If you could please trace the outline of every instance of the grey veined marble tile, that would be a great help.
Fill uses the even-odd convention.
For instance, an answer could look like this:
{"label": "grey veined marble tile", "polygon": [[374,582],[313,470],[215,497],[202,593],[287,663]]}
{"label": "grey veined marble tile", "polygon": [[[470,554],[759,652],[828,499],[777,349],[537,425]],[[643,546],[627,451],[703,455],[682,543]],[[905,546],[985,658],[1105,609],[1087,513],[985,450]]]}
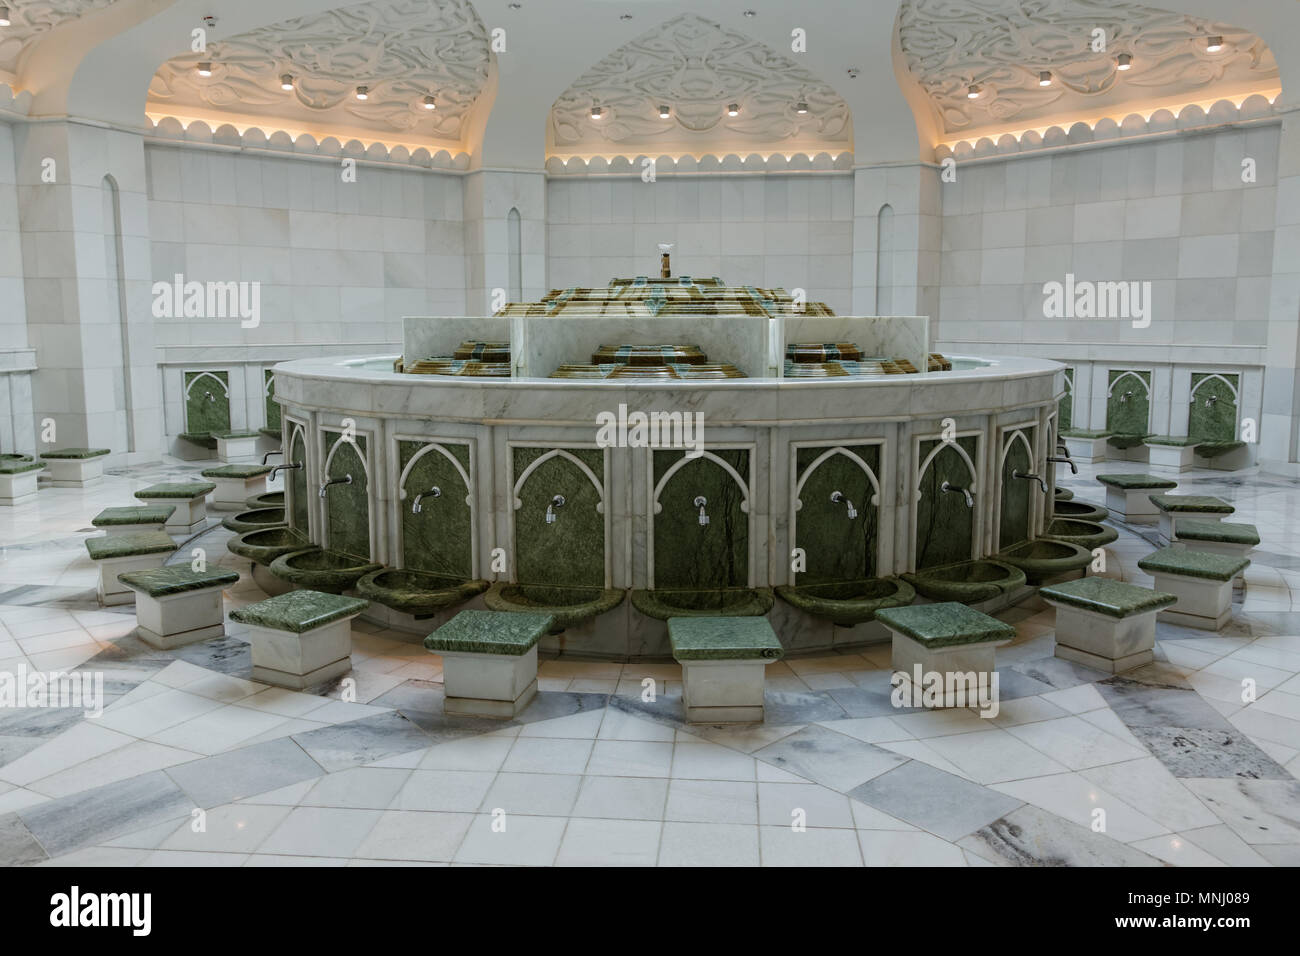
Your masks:
{"label": "grey veined marble tile", "polygon": [[971,833],[1018,808],[1022,801],[917,761],[913,760],[848,792],[850,797],[951,841]]}
{"label": "grey veined marble tile", "polygon": [[841,792],[847,792],[871,779],[906,762],[907,758],[821,726],[809,726],[754,752],[753,756],[765,762]]}
{"label": "grey veined marble tile", "polygon": [[1044,810],[1026,805],[957,842],[959,846],[992,861],[1005,865],[1034,866],[1162,866],[1161,861],[1115,840],[1063,819]]}
{"label": "grey veined marble tile", "polygon": [[416,724],[397,713],[384,713],[295,735],[291,738],[318,763],[328,771],[357,766],[399,754],[428,747],[432,740]]}
{"label": "grey veined marble tile", "polygon": [[171,768],[166,772],[201,806],[207,808],[283,787],[324,774],[323,768],[290,739],[278,739],[209,757]]}
{"label": "grey veined marble tile", "polygon": [[181,819],[195,808],[195,802],[163,772],[157,771],[21,809],[18,815],[27,828],[51,856],[57,856],[171,819]]}
{"label": "grey veined marble tile", "polygon": [[0,865],[7,866],[30,865],[47,859],[47,854],[16,813],[0,816]]}
{"label": "grey veined marble tile", "polygon": [[1246,843],[1255,845],[1300,844],[1300,782],[1293,780],[1259,780],[1193,779],[1185,781],[1186,785]]}
{"label": "grey veined marble tile", "polygon": [[1278,780],[1292,780],[1286,770],[1251,741],[1243,732],[1230,725],[1226,730],[1163,726],[1133,726],[1131,732],[1178,778],[1236,778]]}

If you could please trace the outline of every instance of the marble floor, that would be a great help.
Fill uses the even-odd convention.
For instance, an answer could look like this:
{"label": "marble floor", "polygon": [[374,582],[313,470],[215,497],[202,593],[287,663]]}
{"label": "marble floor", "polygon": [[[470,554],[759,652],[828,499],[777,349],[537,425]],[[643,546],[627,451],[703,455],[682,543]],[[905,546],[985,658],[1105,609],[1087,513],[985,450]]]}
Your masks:
{"label": "marble floor", "polygon": [[[91,517],[103,507],[131,503],[132,490],[162,479],[192,476],[202,465],[171,462],[109,476],[93,490],[43,488],[33,505],[0,509],[0,671],[102,671],[106,708],[95,718],[76,708],[0,709],[0,862],[12,865],[869,865],[1300,865],[1300,481],[1199,471],[1180,476],[1180,492],[1222,495],[1263,535],[1228,627],[1216,634],[1159,624],[1156,663],[1116,678],[1053,658],[1053,612],[1020,608],[999,615],[1017,628],[1014,643],[999,650],[1002,708],[993,720],[969,710],[899,711],[889,701],[889,648],[783,661],[768,669],[767,722],[754,728],[686,727],[680,719],[680,670],[674,665],[543,661],[537,700],[515,721],[444,718],[440,660],[409,639],[356,621],[350,695],[340,681],[313,694],[274,689],[247,679],[251,665],[241,626],[228,620],[226,637],[164,653],[135,639],[133,610],[97,607],[94,568],[83,549]],[[244,575],[226,594],[227,610],[262,597],[216,522],[176,552],[186,562],[195,548]],[[1148,585],[1135,562],[1153,548],[1153,530],[1121,527],[1109,571]],[[1137,469],[1109,462],[1060,481],[1084,500],[1104,501],[1094,473]],[[1256,681],[1257,701],[1242,704],[1242,679]],[[645,677],[656,680],[656,700],[641,699]]]}

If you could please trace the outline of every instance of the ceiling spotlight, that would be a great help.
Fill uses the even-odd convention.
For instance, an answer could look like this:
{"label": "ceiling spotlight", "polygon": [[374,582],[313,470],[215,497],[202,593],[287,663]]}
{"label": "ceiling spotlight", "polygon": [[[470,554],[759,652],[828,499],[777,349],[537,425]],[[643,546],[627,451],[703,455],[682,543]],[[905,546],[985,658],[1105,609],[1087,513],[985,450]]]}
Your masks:
{"label": "ceiling spotlight", "polygon": [[810,111],[806,101],[800,100],[795,105],[795,113],[802,115],[806,114]]}
{"label": "ceiling spotlight", "polygon": [[212,65],[210,61],[202,61],[197,64],[196,70],[199,76],[206,77],[212,76]]}
{"label": "ceiling spotlight", "polygon": [[289,91],[294,90],[294,81],[291,74],[282,74],[280,77],[280,85],[282,90]]}
{"label": "ceiling spotlight", "polygon": [[1120,71],[1127,71],[1131,69],[1132,65],[1132,58],[1131,54],[1125,53],[1120,53],[1116,58],[1116,68]]}
{"label": "ceiling spotlight", "polygon": [[1047,87],[1051,85],[1053,80],[1052,73],[1049,71],[1040,71],[1039,75],[1038,84],[1041,87]]}
{"label": "ceiling spotlight", "polygon": [[1206,49],[1207,53],[1217,53],[1224,49],[1223,36],[1211,36],[1207,38]]}
{"label": "ceiling spotlight", "polygon": [[217,21],[217,17],[210,15],[204,15],[201,19],[207,29],[215,28]]}
{"label": "ceiling spotlight", "polygon": [[733,117],[739,115],[740,109],[739,105],[736,103],[732,103],[728,105],[727,110],[728,115]]}
{"label": "ceiling spotlight", "polygon": [[11,26],[10,14],[8,6],[0,6],[0,26]]}
{"label": "ceiling spotlight", "polygon": [[860,74],[860,68],[847,68],[846,73],[850,79],[856,79]]}
{"label": "ceiling spotlight", "polygon": [[436,103],[434,95],[425,95],[423,98],[422,105],[425,110],[431,111],[436,109]]}
{"label": "ceiling spotlight", "polygon": [[368,99],[368,86],[357,86],[355,92],[356,99],[363,101]]}
{"label": "ceiling spotlight", "polygon": [[967,95],[968,99],[978,99],[982,92],[982,87],[978,84],[973,84],[968,87]]}
{"label": "ceiling spotlight", "polygon": [[596,106],[592,106],[590,115],[593,120],[601,120],[603,113],[602,107]]}
{"label": "ceiling spotlight", "polygon": [[665,105],[658,106],[658,114],[661,119],[668,119],[671,115],[671,110],[669,106]]}

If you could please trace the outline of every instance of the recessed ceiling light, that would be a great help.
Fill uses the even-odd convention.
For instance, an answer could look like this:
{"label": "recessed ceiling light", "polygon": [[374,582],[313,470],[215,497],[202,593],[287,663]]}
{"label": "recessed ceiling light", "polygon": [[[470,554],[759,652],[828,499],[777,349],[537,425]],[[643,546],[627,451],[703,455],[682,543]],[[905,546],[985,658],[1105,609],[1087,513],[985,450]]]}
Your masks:
{"label": "recessed ceiling light", "polygon": [[601,120],[603,113],[603,108],[598,106],[592,106],[590,115],[593,120]]}
{"label": "recessed ceiling light", "polygon": [[368,86],[357,86],[355,92],[356,99],[363,101],[368,99]]}
{"label": "recessed ceiling light", "polygon": [[10,26],[11,24],[9,7],[5,6],[0,6],[0,26]]}
{"label": "recessed ceiling light", "polygon": [[850,79],[856,79],[860,74],[860,68],[847,68],[846,73]]}
{"label": "recessed ceiling light", "polygon": [[1224,47],[1223,36],[1211,36],[1207,38],[1206,51],[1210,53],[1215,53],[1220,52]]}
{"label": "recessed ceiling light", "polygon": [[294,81],[292,75],[287,73],[280,76],[280,83],[282,90],[289,91],[294,90]]}
{"label": "recessed ceiling light", "polygon": [[1040,87],[1047,87],[1051,85],[1053,80],[1052,72],[1048,71],[1040,71],[1038,83]]}
{"label": "recessed ceiling light", "polygon": [[1131,54],[1125,53],[1120,53],[1116,58],[1116,68],[1120,71],[1127,71],[1131,69],[1132,65],[1132,58]]}
{"label": "recessed ceiling light", "polygon": [[422,102],[422,105],[425,110],[432,110],[436,109],[436,103],[434,95],[425,95]]}
{"label": "recessed ceiling light", "polygon": [[795,105],[795,112],[798,114],[806,114],[810,111],[806,101],[800,100]]}
{"label": "recessed ceiling light", "polygon": [[736,103],[732,103],[728,105],[727,110],[728,115],[733,117],[738,115],[740,111],[740,106]]}
{"label": "recessed ceiling light", "polygon": [[196,70],[199,76],[208,77],[212,76],[212,64],[208,60],[197,63]]}
{"label": "recessed ceiling light", "polygon": [[968,87],[967,95],[968,99],[978,99],[982,92],[982,87],[978,84],[973,84]]}
{"label": "recessed ceiling light", "polygon": [[661,119],[668,119],[671,115],[671,110],[669,106],[665,105],[658,106],[658,114]]}

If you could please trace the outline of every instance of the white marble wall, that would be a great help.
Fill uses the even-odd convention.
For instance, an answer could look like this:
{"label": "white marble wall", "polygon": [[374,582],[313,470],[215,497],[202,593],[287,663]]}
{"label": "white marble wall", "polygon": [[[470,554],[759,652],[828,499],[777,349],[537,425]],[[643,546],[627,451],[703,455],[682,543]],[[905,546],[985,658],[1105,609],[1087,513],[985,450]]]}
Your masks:
{"label": "white marble wall", "polygon": [[26,301],[23,277],[23,260],[12,128],[0,122],[0,452],[32,452],[35,447],[34,423],[32,414],[30,369],[35,365],[35,354],[28,344],[26,324]]}
{"label": "white marble wall", "polygon": [[547,182],[547,285],[552,288],[601,285],[613,277],[659,274],[658,242],[673,242],[672,268],[675,275],[719,276],[729,284],[806,289],[809,300],[826,302],[838,314],[852,314],[853,258],[853,175],[846,173],[665,175],[648,184],[639,177],[556,177]]}

